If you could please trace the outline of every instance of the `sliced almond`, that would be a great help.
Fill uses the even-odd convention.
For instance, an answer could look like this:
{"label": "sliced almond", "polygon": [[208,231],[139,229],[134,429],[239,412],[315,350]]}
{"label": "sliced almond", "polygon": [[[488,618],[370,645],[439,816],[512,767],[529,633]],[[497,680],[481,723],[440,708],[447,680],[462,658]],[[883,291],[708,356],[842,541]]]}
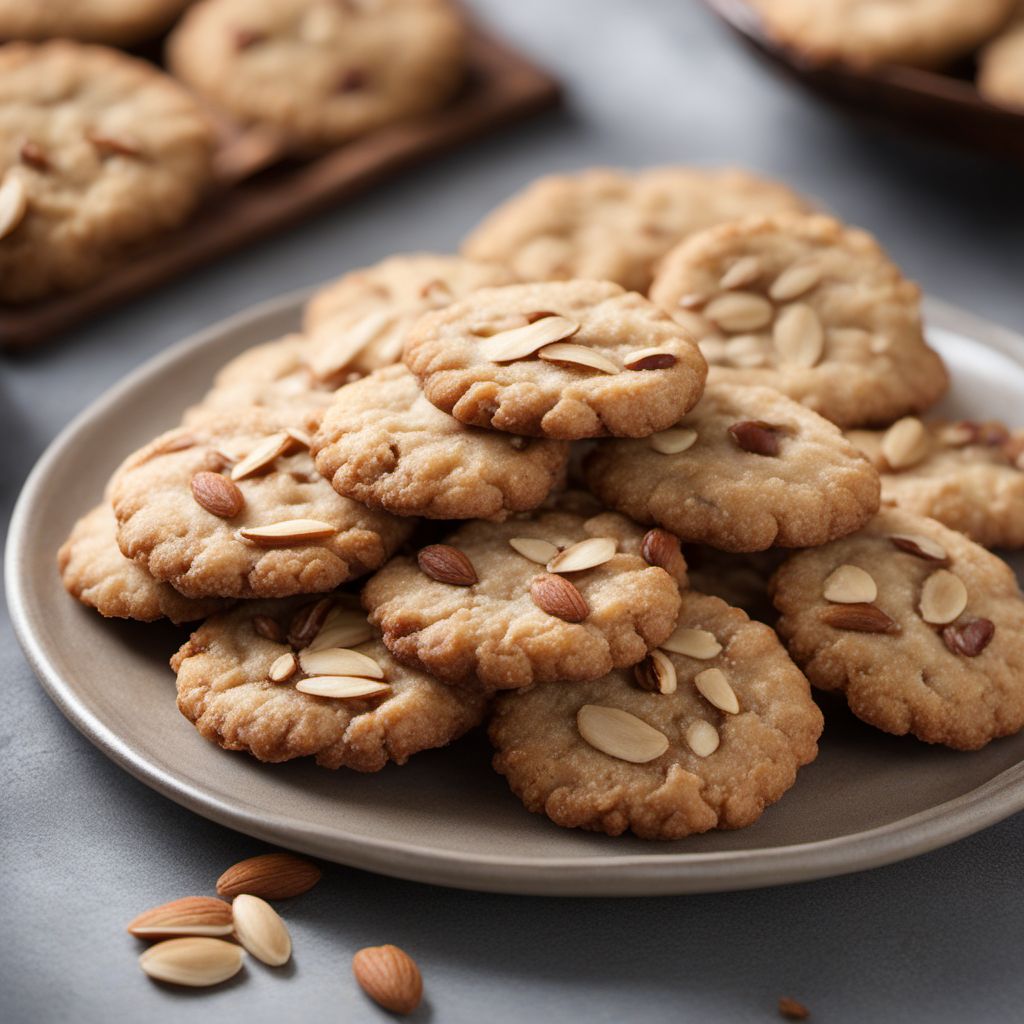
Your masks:
{"label": "sliced almond", "polygon": [[417,560],[420,570],[435,581],[458,586],[472,586],[478,582],[478,577],[472,562],[461,550],[446,544],[434,544],[422,548],[417,555]]}
{"label": "sliced almond", "polygon": [[575,366],[581,366],[611,375],[619,373],[620,369],[613,361],[591,348],[584,346],[566,342],[560,342],[544,346],[537,353],[539,358],[550,362]]}
{"label": "sliced almond", "polygon": [[924,426],[920,420],[915,417],[906,417],[899,420],[888,429],[881,440],[881,453],[890,467],[894,470],[909,468],[923,460],[928,453],[928,437]]}
{"label": "sliced almond", "polygon": [[15,230],[23,219],[28,209],[28,194],[24,183],[18,175],[8,174],[0,187],[0,239],[8,236]]}
{"label": "sliced almond", "polygon": [[991,620],[984,618],[980,618],[963,623],[946,625],[942,632],[942,637],[947,647],[951,652],[968,657],[976,657],[987,647],[994,635],[995,627]]}
{"label": "sliced almond", "polygon": [[730,338],[724,343],[723,357],[734,366],[744,368],[752,368],[766,366],[770,363],[768,341],[763,335],[751,334],[740,334]]}
{"label": "sliced almond", "polygon": [[587,743],[603,753],[631,763],[646,763],[660,757],[669,747],[668,738],[661,732],[631,713],[612,707],[588,704],[581,707],[577,714],[577,726],[580,734]]}
{"label": "sliced almond", "polygon": [[207,937],[185,937],[166,940],[155,944],[142,953],[139,959],[140,966],[145,973],[156,980],[189,987],[205,987],[218,984],[231,978],[241,969],[245,954],[240,946],[222,939]]}
{"label": "sliced almond", "polygon": [[664,349],[654,347],[637,350],[629,353],[624,357],[623,363],[626,369],[633,371],[644,371],[670,368],[676,364],[678,360],[675,354]]}
{"label": "sliced almond", "polygon": [[311,350],[307,360],[308,366],[318,380],[328,380],[346,369],[357,356],[386,329],[394,325],[395,317],[391,311],[377,310],[366,315],[353,324],[343,327],[338,326],[337,319],[328,320],[313,332]]}
{"label": "sliced almond", "polygon": [[685,734],[686,742],[697,756],[702,758],[710,756],[718,747],[720,743],[720,737],[716,728],[709,722],[702,720],[696,720],[687,727]]}
{"label": "sliced almond", "polygon": [[724,672],[718,668],[709,668],[698,673],[694,679],[694,684],[699,693],[710,703],[719,710],[731,714],[736,714],[740,711],[738,699]]}
{"label": "sliced almond", "polygon": [[273,682],[278,683],[283,682],[290,678],[297,671],[298,664],[294,654],[291,652],[286,652],[274,660],[268,671],[268,678]]}
{"label": "sliced almond", "polygon": [[334,608],[327,616],[320,629],[309,643],[309,650],[316,650],[332,647],[352,648],[373,638],[373,630],[364,614],[344,608]]}
{"label": "sliced almond", "polygon": [[312,447],[313,441],[311,435],[305,431],[295,427],[288,427],[285,432],[299,445],[308,449]]}
{"label": "sliced almond", "polygon": [[220,896],[230,899],[242,893],[257,895],[265,899],[285,899],[308,892],[321,879],[321,871],[316,865],[305,859],[289,853],[278,852],[260,855],[237,862],[221,874],[216,883],[216,890]]}
{"label": "sliced almond", "polygon": [[243,494],[234,482],[221,474],[208,471],[202,471],[193,475],[189,486],[196,502],[206,511],[218,517],[228,519],[233,518],[241,512],[245,502]]}
{"label": "sliced almond", "polygon": [[250,954],[269,966],[281,966],[291,958],[292,944],[290,934],[279,914],[262,898],[249,894],[240,894],[233,899],[232,910],[235,933],[239,942]]}
{"label": "sliced almond", "polygon": [[794,303],[787,306],[778,314],[773,327],[773,341],[781,363],[795,367],[808,368],[815,366],[821,359],[824,349],[824,334],[820,318],[812,307],[804,303]]}
{"label": "sliced almond", "polygon": [[515,551],[529,560],[538,564],[545,565],[559,553],[558,547],[550,542],[539,538],[511,538],[508,543]]}
{"label": "sliced almond", "polygon": [[699,660],[708,660],[717,656],[723,650],[722,646],[713,633],[704,629],[685,627],[677,627],[670,637],[661,644],[663,649]]}
{"label": "sliced almond", "polygon": [[592,537],[579,542],[556,554],[547,565],[548,571],[554,573],[565,573],[581,571],[601,565],[613,558],[617,549],[617,542],[613,538],[599,537]]}
{"label": "sliced almond", "polygon": [[413,1013],[421,1002],[423,985],[421,974],[414,960],[404,950],[392,945],[362,948],[353,957],[352,968],[355,979],[365,993],[379,1005],[392,1013],[406,1015]]}
{"label": "sliced almond", "polygon": [[863,603],[864,604],[838,604],[824,608],[819,613],[819,619],[824,623],[834,628],[867,633],[882,633],[891,634],[900,632],[900,627],[893,619],[875,605]]}
{"label": "sliced almond", "polygon": [[495,362],[508,362],[528,357],[543,347],[573,336],[580,330],[580,324],[561,316],[554,314],[536,320],[524,326],[510,329],[492,335],[480,343],[478,350],[482,358]]}
{"label": "sliced almond", "polygon": [[380,681],[353,676],[333,675],[306,678],[295,684],[295,690],[315,696],[338,699],[348,699],[382,695],[391,691],[389,685]]}
{"label": "sliced almond", "polygon": [[531,598],[537,606],[546,613],[571,623],[578,623],[584,621],[589,613],[589,608],[585,600],[573,583],[563,576],[552,574],[543,574],[534,578],[530,587]]}
{"label": "sliced almond", "polygon": [[703,315],[724,330],[731,332],[752,331],[763,327],[770,323],[774,314],[774,308],[770,302],[762,296],[751,292],[735,291],[719,296],[711,301],[703,310]]}
{"label": "sliced almond", "polygon": [[961,579],[953,573],[945,569],[939,569],[926,579],[922,587],[919,609],[923,620],[931,624],[942,625],[953,622],[965,609],[968,601],[968,595],[966,587]]}
{"label": "sliced almond", "polygon": [[791,266],[782,272],[775,280],[769,289],[769,297],[778,302],[787,302],[797,298],[817,286],[823,276],[823,268],[813,263],[804,263]]}
{"label": "sliced almond", "polygon": [[227,903],[214,897],[203,896],[178,899],[150,909],[137,916],[127,927],[127,931],[135,937],[149,939],[162,939],[185,935],[217,937],[230,934],[232,930],[231,908]]}
{"label": "sliced almond", "polygon": [[285,431],[281,431],[263,439],[253,447],[247,455],[234,465],[231,471],[231,480],[238,481],[253,476],[269,468],[276,459],[292,447],[295,439]]}
{"label": "sliced almond", "polygon": [[352,676],[378,680],[384,679],[384,671],[374,659],[358,651],[335,647],[312,649],[308,647],[299,654],[299,664],[307,675],[332,676]]}
{"label": "sliced almond", "polygon": [[857,566],[850,564],[842,564],[825,579],[823,595],[826,600],[835,603],[849,604],[874,602],[878,592],[875,580],[868,572]]}
{"label": "sliced almond", "polygon": [[243,528],[238,531],[239,536],[263,547],[274,547],[296,545],[325,539],[337,533],[337,528],[320,520],[308,519],[293,519],[261,527]]}
{"label": "sliced almond", "polygon": [[697,432],[690,428],[682,428],[678,427],[664,430],[651,435],[648,439],[648,443],[653,450],[662,454],[679,454],[691,448],[697,439]]}
{"label": "sliced almond", "polygon": [[676,670],[670,658],[662,651],[655,649],[642,661],[634,666],[634,677],[638,686],[646,691],[670,694],[676,691],[678,683]]}
{"label": "sliced almond", "polygon": [[948,560],[947,552],[939,543],[924,535],[912,534],[892,534],[890,540],[894,546],[927,561],[938,562],[944,562]]}
{"label": "sliced almond", "polygon": [[719,287],[726,290],[745,287],[760,277],[764,269],[762,261],[756,256],[749,255],[738,258],[722,276],[719,282]]}

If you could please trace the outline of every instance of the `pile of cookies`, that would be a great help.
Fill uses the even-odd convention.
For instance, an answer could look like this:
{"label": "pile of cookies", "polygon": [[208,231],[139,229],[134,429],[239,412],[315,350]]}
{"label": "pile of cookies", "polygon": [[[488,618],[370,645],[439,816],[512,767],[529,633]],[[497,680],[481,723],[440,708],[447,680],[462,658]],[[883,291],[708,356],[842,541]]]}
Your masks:
{"label": "pile of cookies", "polygon": [[271,763],[308,755],[325,767],[375,771],[488,722],[496,768],[527,807],[564,826],[666,839],[751,824],[794,783],[799,768],[815,758],[823,721],[808,684],[843,693],[854,714],[882,730],[969,750],[1024,727],[1024,603],[1011,569],[982,545],[1024,545],[1024,434],[995,423],[923,423],[917,417],[947,391],[947,370],[923,337],[918,292],[868,234],[820,214],[783,186],[737,171],[667,168],[633,173],[597,170],[538,181],[493,213],[466,240],[462,255],[399,254],[324,287],[307,304],[302,332],[255,346],[228,363],[178,426],[127,457],[59,553],[68,592],[106,616],[203,622],[173,657],[180,711],[205,738]]}
{"label": "pile of cookies", "polygon": [[[86,286],[127,261],[143,244],[190,219],[204,198],[232,180],[232,169],[221,165],[220,143],[250,129],[255,143],[281,155],[308,156],[401,120],[419,117],[446,104],[461,86],[466,68],[468,29],[461,14],[449,0],[209,0],[190,4],[183,0],[83,0],[54,4],[49,0],[0,1],[0,40],[12,40],[0,46],[0,303],[23,303]],[[167,70],[113,48],[151,41],[180,16],[166,40]]]}

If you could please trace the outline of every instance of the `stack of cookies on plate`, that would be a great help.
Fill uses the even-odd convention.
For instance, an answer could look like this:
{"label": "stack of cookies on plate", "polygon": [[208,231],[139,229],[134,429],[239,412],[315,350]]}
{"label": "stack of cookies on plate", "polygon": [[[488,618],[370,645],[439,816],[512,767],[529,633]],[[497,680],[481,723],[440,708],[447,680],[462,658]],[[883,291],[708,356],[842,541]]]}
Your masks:
{"label": "stack of cookies on plate", "polygon": [[180,425],[127,458],[107,486],[103,504],[77,523],[59,558],[67,590],[108,617],[205,621],[173,657],[180,710],[208,740],[271,762],[312,755],[320,765],[372,771],[449,742],[487,719],[497,768],[526,806],[565,826],[667,839],[753,823],[815,756],[823,722],[808,685],[844,693],[854,714],[882,730],[969,750],[1024,727],[1024,603],[1010,567],[980,545],[1024,544],[1024,435],[994,423],[924,423],[918,418],[949,386],[942,360],[923,340],[918,293],[868,234],[816,213],[788,189],[741,172],[665,168],[632,174],[601,170],[540,180],[491,215],[465,242],[462,256],[398,255],[325,286],[307,305],[302,332],[255,346],[226,365]]}

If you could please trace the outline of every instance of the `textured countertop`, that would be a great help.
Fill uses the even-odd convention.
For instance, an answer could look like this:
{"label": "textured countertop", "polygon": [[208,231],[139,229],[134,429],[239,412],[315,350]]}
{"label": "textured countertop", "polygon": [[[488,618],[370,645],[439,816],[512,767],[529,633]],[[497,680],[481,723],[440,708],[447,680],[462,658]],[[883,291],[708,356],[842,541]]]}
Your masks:
{"label": "textured countertop", "polygon": [[[349,956],[359,946],[393,941],[415,953],[426,977],[427,1003],[416,1019],[450,1022],[772,1021],[782,993],[804,1000],[818,1022],[1001,1022],[1019,1018],[1024,982],[1018,959],[1024,943],[1024,814],[930,856],[867,873],[772,890],[653,900],[579,900],[503,897],[442,890],[333,867],[314,894],[286,906],[297,956],[282,973],[252,963],[239,978],[213,993],[172,991],[150,983],[134,965],[137,947],[122,925],[145,907],[185,894],[209,892],[222,869],[262,845],[190,814],[125,775],[73,730],[39,689],[3,616],[0,631],[2,798],[0,805],[0,855],[5,931],[0,958],[0,1019],[11,1024],[216,1020],[219,1024],[383,1019],[350,979]],[[1017,329],[1024,329],[1024,192],[1015,169],[901,140],[840,118],[752,60],[695,0],[478,0],[476,5],[495,27],[562,76],[570,92],[569,109],[522,125],[402,176],[326,216],[133,303],[52,347],[0,364],[3,522],[22,480],[43,448],[74,414],[136,365],[167,345],[254,302],[407,248],[449,249],[492,204],[538,173],[596,163],[735,162],[784,178],[842,216],[875,231],[910,275],[932,293]]]}

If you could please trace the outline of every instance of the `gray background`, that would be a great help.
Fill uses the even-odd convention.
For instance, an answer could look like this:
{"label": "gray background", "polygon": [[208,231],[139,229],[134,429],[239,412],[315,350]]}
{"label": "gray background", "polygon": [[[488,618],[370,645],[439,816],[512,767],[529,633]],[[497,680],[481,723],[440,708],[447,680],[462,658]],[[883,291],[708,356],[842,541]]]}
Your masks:
{"label": "gray background", "polygon": [[[787,992],[807,1002],[818,1021],[1010,1021],[1024,1002],[1022,860],[1024,815],[915,861],[854,876],[773,890],[657,900],[577,900],[500,897],[434,889],[340,868],[332,868],[316,891],[286,907],[296,946],[295,964],[278,973],[254,963],[234,982],[213,993],[172,992],[153,985],[135,968],[136,945],[122,925],[142,908],[180,895],[207,892],[223,868],[261,845],[189,814],[123,774],[76,733],[42,694],[18,649],[4,617],[0,669],[5,697],[0,729],[4,779],[0,844],[5,935],[0,954],[0,1019],[7,1021],[247,1021],[381,1019],[350,980],[349,955],[361,945],[393,941],[416,953],[427,979],[428,1003],[417,1019],[440,1021],[771,1021],[777,996]],[[135,365],[184,336],[259,300],[405,248],[448,249],[494,203],[538,173],[599,162],[636,165],[665,161],[738,162],[785,179],[848,219],[876,231],[901,264],[931,292],[1008,325],[1022,329],[1023,203],[1019,170],[899,139],[840,118],[751,60],[694,0],[478,0],[476,7],[511,39],[562,76],[571,93],[570,109],[507,131],[383,186],[337,211],[145,298],[38,353],[4,362],[0,400],[4,523],[20,483],[43,447],[72,416]]]}

